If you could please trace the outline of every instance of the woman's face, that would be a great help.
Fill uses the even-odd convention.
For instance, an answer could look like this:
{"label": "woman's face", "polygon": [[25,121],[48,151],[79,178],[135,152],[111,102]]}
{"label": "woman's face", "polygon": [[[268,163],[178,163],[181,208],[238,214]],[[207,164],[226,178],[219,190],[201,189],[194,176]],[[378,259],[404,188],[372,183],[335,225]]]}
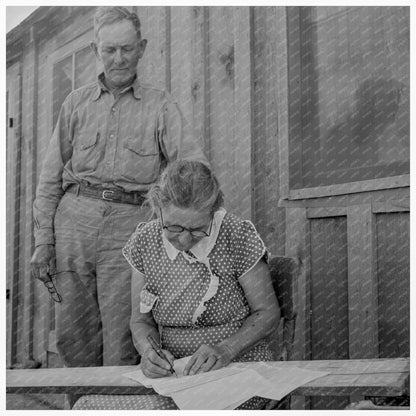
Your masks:
{"label": "woman's face", "polygon": [[[164,227],[164,233],[169,242],[177,249],[181,251],[185,251],[189,250],[203,238],[203,236],[196,236],[191,233],[191,231],[198,233],[202,231],[209,234],[212,223],[212,214],[210,210],[198,211],[191,209],[178,208],[172,204],[168,206],[160,209],[162,226]],[[174,232],[170,231],[165,227],[170,227],[173,226],[179,226],[185,228],[181,231]]]}

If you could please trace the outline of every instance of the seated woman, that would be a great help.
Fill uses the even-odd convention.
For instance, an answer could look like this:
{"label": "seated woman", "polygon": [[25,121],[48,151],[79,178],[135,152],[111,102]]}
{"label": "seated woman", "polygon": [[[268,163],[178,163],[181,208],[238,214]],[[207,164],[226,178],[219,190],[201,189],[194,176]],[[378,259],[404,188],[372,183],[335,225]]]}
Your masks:
{"label": "seated woman", "polygon": [[[223,208],[223,196],[216,178],[205,164],[189,161],[178,161],[173,163],[164,171],[158,184],[154,185],[149,192],[148,199],[158,218],[150,222],[140,224],[124,248],[123,253],[133,270],[132,279],[132,305],[131,328],[135,345],[141,356],[141,366],[144,374],[152,378],[170,376],[170,365],[158,356],[146,338],[150,334],[161,343],[165,355],[172,363],[174,359],[192,355],[183,373],[190,375],[219,369],[234,361],[267,361],[272,359],[272,351],[267,338],[279,322],[280,312],[267,265],[267,252],[263,242],[252,223],[238,218]],[[178,409],[171,398],[158,395],[140,396],[85,396],[78,401],[73,409]],[[266,399],[255,397],[242,404],[239,409],[261,408],[267,403]]]}

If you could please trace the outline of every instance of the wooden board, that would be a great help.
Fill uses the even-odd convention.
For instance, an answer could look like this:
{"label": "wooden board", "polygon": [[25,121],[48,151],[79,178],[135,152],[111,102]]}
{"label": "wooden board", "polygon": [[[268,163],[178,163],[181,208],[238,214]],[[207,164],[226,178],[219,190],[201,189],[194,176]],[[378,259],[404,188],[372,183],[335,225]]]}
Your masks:
{"label": "wooden board", "polygon": [[253,204],[253,221],[269,250],[273,253],[279,255],[285,255],[285,209],[277,207],[279,196],[279,160],[278,137],[281,133],[277,115],[277,102],[279,98],[277,56],[278,49],[276,39],[281,42],[279,35],[277,7],[254,7],[253,12],[253,90],[252,95],[253,117],[252,152]]}
{"label": "wooden board", "polygon": [[328,218],[310,220],[311,234],[311,259],[310,300],[311,306],[310,310],[311,318],[311,347],[313,359],[349,359],[348,336],[348,293],[347,240],[347,224],[346,217]]}
{"label": "wooden board", "polygon": [[[353,394],[383,396],[398,396],[408,394],[409,370],[409,358],[399,358],[395,359],[353,360],[328,360],[272,362],[278,368],[288,368],[295,367],[312,370],[330,371],[329,375],[319,378],[300,387],[291,393],[295,395],[326,396],[343,396]],[[122,375],[136,370],[138,366],[125,366],[123,367],[97,367],[21,370],[7,370],[6,379],[6,393],[70,393],[93,394],[149,394],[153,391],[142,386],[137,382]]]}
{"label": "wooden board", "polygon": [[377,312],[379,335],[379,356],[384,358],[405,356],[409,355],[410,343],[410,269],[409,246],[410,238],[409,213],[399,212],[399,213],[376,214],[377,268],[378,314]]}
{"label": "wooden board", "polygon": [[374,217],[372,213],[370,204],[348,206],[348,296],[349,318],[349,353],[351,358],[371,358],[378,357],[377,299],[377,291],[375,263],[376,256],[375,251],[375,236]]}
{"label": "wooden board", "polygon": [[[330,218],[318,218],[310,221],[311,233],[311,263],[310,286],[310,323],[311,359],[349,359],[348,306],[347,227],[346,217],[337,216]],[[326,396],[312,399],[310,403],[311,409],[344,409],[348,404],[348,398],[343,398]]]}

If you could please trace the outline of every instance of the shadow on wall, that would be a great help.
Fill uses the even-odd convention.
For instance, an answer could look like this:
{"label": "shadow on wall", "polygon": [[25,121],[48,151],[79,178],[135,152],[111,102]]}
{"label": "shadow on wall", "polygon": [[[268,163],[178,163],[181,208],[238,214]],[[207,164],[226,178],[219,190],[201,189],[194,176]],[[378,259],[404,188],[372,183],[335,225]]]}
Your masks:
{"label": "shadow on wall", "polygon": [[406,134],[408,123],[408,117],[401,118],[399,114],[404,101],[404,84],[394,79],[370,78],[361,83],[355,93],[352,108],[346,117],[333,127],[325,137],[323,147],[325,155],[325,170],[350,169],[368,166],[372,166],[384,161],[389,162],[404,160],[408,157],[408,148]]}

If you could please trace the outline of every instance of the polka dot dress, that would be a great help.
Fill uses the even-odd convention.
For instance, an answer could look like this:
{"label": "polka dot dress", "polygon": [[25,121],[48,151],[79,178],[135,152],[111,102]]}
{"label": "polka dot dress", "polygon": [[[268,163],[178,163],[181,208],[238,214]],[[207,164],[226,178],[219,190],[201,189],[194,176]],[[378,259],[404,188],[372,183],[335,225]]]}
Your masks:
{"label": "polka dot dress", "polygon": [[[124,255],[132,267],[144,275],[146,280],[145,295],[141,293],[141,298],[153,299],[152,310],[153,318],[159,327],[163,348],[168,350],[177,358],[191,355],[203,344],[215,345],[238,331],[250,313],[250,308],[238,280],[253,267],[267,254],[264,244],[251,222],[241,220],[227,212],[218,227],[216,239],[205,259],[201,261],[193,252],[169,254],[162,236],[163,231],[158,220],[139,225],[123,250]],[[78,401],[74,408],[97,409],[109,409],[111,405],[115,409],[177,409],[172,399],[158,395],[146,396],[85,396]],[[234,361],[268,361],[272,359],[272,352],[267,342],[263,340],[240,356]],[[238,409],[249,409],[262,408],[268,400],[255,397],[241,405]],[[140,299],[133,300],[132,308],[139,308]],[[213,296],[206,300],[206,295],[210,290],[214,292]],[[217,277],[218,285],[213,291],[212,286]]]}

